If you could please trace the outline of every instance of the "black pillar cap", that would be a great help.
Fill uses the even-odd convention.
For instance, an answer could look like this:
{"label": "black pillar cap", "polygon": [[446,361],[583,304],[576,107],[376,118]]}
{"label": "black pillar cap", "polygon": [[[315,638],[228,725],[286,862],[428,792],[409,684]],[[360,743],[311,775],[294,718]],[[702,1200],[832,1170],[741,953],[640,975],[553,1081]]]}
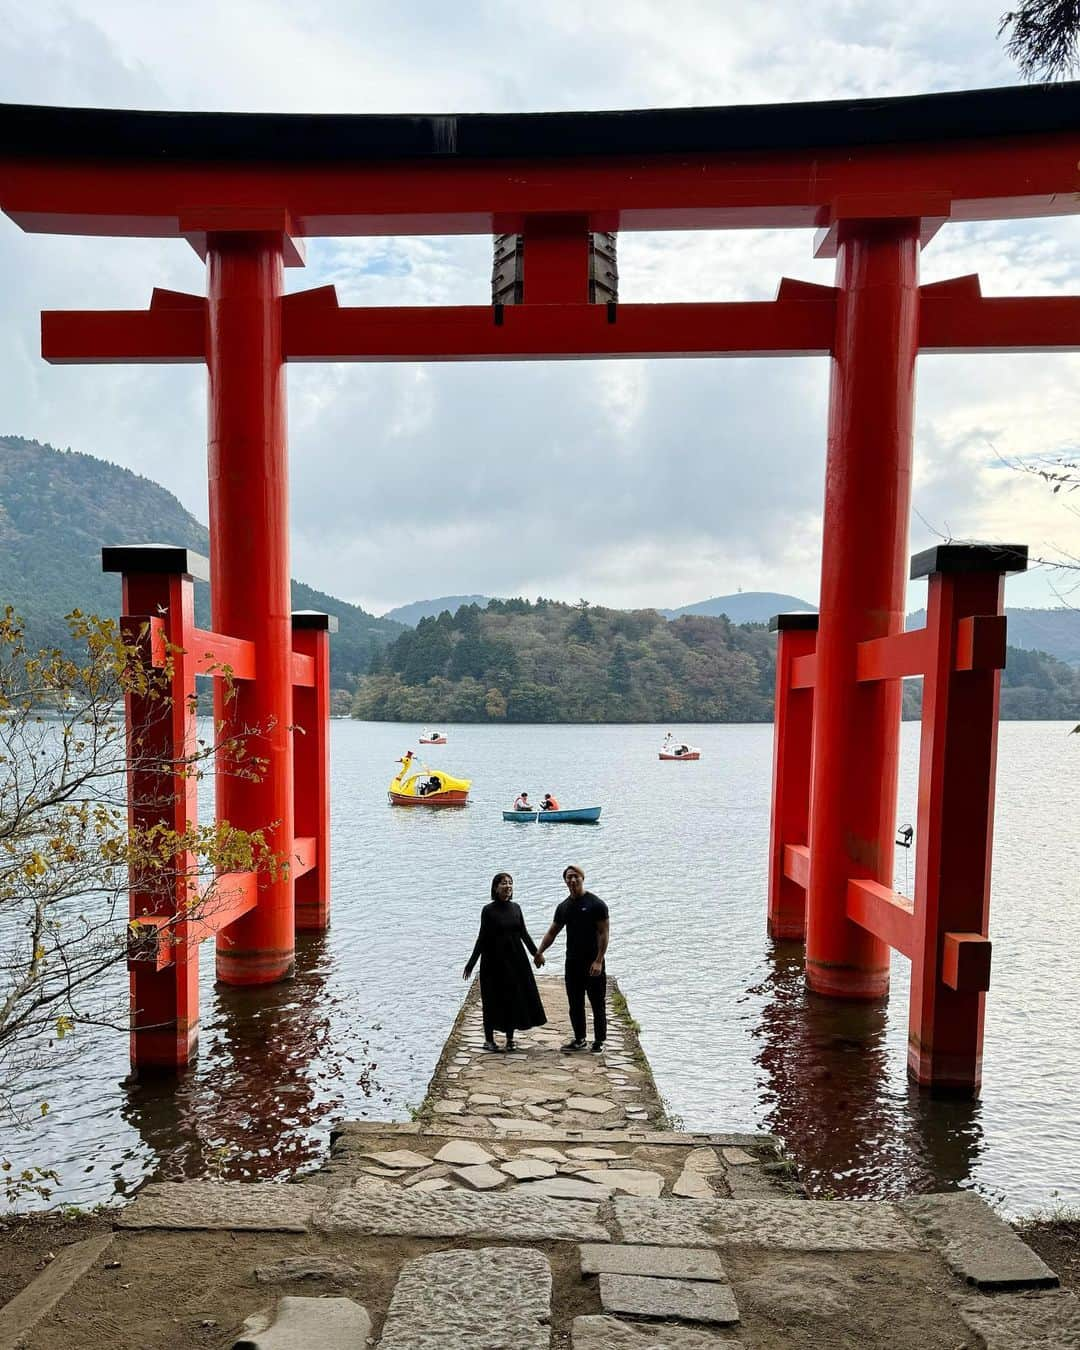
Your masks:
{"label": "black pillar cap", "polygon": [[324,631],[333,633],[338,631],[338,620],[336,616],[313,610],[293,610],[291,616],[293,629],[308,629]]}
{"label": "black pillar cap", "polygon": [[819,626],[819,615],[817,611],[798,611],[778,614],[772,617],[769,622],[769,631],[817,631]]}
{"label": "black pillar cap", "polygon": [[188,548],[156,543],[108,546],[101,549],[102,568],[103,572],[170,574],[187,574],[198,580],[210,581],[210,566],[207,558]]}
{"label": "black pillar cap", "polygon": [[910,578],[916,579],[936,573],[958,574],[965,573],[1016,573],[1026,571],[1028,564],[1028,549],[1026,545],[1014,544],[971,544],[947,543],[932,547],[913,556],[911,561]]}

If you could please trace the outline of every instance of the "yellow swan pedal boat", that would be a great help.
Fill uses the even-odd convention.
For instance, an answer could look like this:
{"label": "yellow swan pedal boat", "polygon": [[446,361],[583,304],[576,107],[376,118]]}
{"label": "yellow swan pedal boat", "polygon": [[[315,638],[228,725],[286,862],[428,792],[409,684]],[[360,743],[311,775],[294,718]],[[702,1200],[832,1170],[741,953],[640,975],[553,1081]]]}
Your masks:
{"label": "yellow swan pedal boat", "polygon": [[472,780],[456,778],[441,769],[433,770],[416,762],[410,750],[398,762],[401,766],[399,772],[389,785],[388,797],[391,804],[398,806],[440,807],[466,805]]}

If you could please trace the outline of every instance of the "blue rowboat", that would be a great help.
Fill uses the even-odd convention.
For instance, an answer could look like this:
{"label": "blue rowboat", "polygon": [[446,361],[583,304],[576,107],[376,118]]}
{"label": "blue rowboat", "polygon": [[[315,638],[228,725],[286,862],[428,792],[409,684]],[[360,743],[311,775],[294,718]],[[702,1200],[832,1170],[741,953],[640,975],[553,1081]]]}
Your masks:
{"label": "blue rowboat", "polygon": [[522,822],[535,822],[537,818],[537,812],[533,811],[520,811],[508,810],[502,812],[502,817],[504,821]]}
{"label": "blue rowboat", "polygon": [[589,808],[567,809],[552,811],[539,811],[538,818],[540,822],[555,823],[596,823],[599,819],[602,808],[598,806]]}

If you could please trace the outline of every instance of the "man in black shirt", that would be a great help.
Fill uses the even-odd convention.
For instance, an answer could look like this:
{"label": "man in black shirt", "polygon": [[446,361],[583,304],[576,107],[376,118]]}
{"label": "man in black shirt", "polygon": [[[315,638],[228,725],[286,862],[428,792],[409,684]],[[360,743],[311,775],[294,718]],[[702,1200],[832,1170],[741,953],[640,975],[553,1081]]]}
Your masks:
{"label": "man in black shirt", "polygon": [[562,928],[566,928],[565,980],[573,1038],[563,1049],[567,1051],[581,1051],[587,1047],[585,1001],[587,994],[593,1017],[594,1038],[591,1049],[595,1053],[601,1052],[606,1035],[606,985],[605,956],[609,939],[609,913],[607,905],[584,887],[584,871],[571,864],[564,869],[563,878],[569,893],[556,909],[551,926],[543,937],[534,960],[538,968],[545,963],[543,953],[554,942]]}

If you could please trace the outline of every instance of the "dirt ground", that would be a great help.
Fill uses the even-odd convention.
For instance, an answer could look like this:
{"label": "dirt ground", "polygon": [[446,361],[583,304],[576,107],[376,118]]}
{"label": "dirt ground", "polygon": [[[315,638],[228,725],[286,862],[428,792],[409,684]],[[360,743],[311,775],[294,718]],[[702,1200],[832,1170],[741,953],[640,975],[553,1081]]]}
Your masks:
{"label": "dirt ground", "polygon": [[0,1308],[26,1287],[63,1247],[109,1230],[112,1226],[112,1218],[107,1214],[81,1214],[66,1218],[61,1210],[44,1213],[21,1216],[7,1215],[0,1219]]}
{"label": "dirt ground", "polygon": [[[150,1344],[163,1350],[216,1349],[231,1342],[245,1316],[280,1294],[342,1293],[365,1303],[379,1332],[401,1263],[425,1252],[459,1246],[503,1244],[386,1238],[324,1238],[313,1235],[120,1231],[103,1258],[27,1340],[28,1350],[57,1350],[78,1344],[82,1350],[142,1350]],[[892,1254],[884,1260],[863,1253],[826,1257],[741,1250],[722,1253],[744,1317],[734,1336],[752,1350],[959,1350],[976,1344],[952,1313],[944,1291],[950,1277],[930,1253]],[[71,1222],[36,1218],[14,1222],[0,1236],[0,1267],[4,1272],[4,1298],[32,1277],[48,1251],[103,1230],[109,1220],[91,1216]],[[552,1350],[567,1350],[572,1317],[600,1311],[597,1282],[579,1275],[576,1244],[529,1242],[551,1260],[554,1283]],[[337,1286],[321,1281],[262,1286],[253,1278],[254,1267],[284,1255],[330,1255],[354,1266],[357,1277]],[[806,1300],[791,1300],[792,1281],[806,1285]]]}
{"label": "dirt ground", "polygon": [[1017,1230],[1022,1239],[1059,1275],[1063,1286],[1080,1294],[1080,1219],[1051,1220],[1016,1224]]}

